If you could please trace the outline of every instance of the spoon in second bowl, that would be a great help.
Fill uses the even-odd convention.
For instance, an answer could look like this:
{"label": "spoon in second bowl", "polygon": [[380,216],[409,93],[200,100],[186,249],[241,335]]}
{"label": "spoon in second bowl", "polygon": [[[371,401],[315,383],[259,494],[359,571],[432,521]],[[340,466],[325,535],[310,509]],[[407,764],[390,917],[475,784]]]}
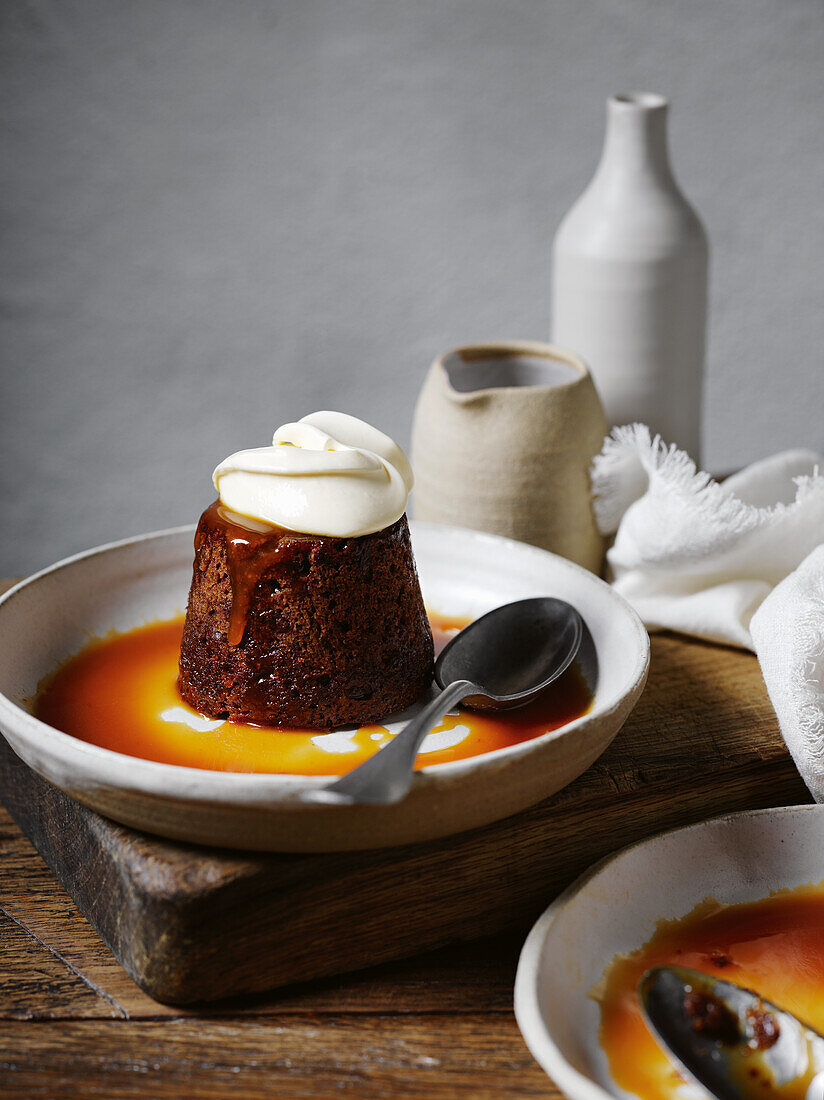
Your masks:
{"label": "spoon in second bowl", "polygon": [[824,1100],[824,1038],[789,1013],[749,990],[700,971],[674,966],[661,966],[646,972],[637,988],[644,1015],[662,1044],[694,1080],[719,1100],[770,1100]]}
{"label": "spoon in second bowl", "polygon": [[482,710],[512,709],[529,703],[566,670],[578,652],[583,635],[583,623],[578,611],[565,601],[547,596],[517,601],[495,609],[468,625],[446,645],[435,665],[435,681],[442,690],[406,727],[373,756],[330,786],[308,790],[301,795],[304,802],[388,804],[402,800],[411,786],[415,759],[427,733],[437,721],[462,699],[472,708]]}

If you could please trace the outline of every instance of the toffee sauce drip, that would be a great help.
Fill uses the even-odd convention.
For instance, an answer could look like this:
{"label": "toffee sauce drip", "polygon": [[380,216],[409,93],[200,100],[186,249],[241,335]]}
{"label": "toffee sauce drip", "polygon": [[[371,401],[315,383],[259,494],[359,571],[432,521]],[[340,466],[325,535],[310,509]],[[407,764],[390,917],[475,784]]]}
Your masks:
{"label": "toffee sauce drip", "polygon": [[264,573],[276,565],[296,562],[300,565],[313,546],[333,538],[329,536],[307,535],[277,526],[264,524],[229,511],[217,500],[204,512],[195,537],[195,552],[200,553],[204,530],[209,529],[221,529],[225,536],[226,553],[232,592],[232,603],[229,622],[228,644],[236,648],[242,641],[254,592]]}

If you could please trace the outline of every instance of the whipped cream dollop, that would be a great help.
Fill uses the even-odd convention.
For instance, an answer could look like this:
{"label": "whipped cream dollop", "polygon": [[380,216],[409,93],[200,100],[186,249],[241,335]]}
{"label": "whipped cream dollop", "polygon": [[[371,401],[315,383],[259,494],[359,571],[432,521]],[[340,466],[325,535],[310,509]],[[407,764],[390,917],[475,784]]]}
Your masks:
{"label": "whipped cream dollop", "polygon": [[214,471],[213,480],[223,506],[235,513],[268,524],[303,533],[341,537],[356,537],[376,532],[393,524],[404,514],[413,482],[411,467],[404,452],[391,438],[363,421],[340,412],[321,411],[276,429],[272,446],[239,451],[225,459]]}

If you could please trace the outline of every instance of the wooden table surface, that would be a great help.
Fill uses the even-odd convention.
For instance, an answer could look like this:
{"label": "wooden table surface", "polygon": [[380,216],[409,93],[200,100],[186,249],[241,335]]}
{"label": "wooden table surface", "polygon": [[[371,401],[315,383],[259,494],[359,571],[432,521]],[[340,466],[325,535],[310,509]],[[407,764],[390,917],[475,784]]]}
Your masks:
{"label": "wooden table surface", "polygon": [[149,999],[127,976],[0,806],[0,1097],[107,1097],[255,1098],[264,1096],[469,1097],[559,1096],[524,1046],[511,1011],[512,987],[523,931],[256,998],[199,1010],[171,1009]]}
{"label": "wooden table surface", "polygon": [[[212,1097],[352,1097],[504,1098],[560,1095],[530,1055],[518,1032],[512,1009],[513,977],[526,928],[364,971],[201,1009],[169,1008],[150,999],[128,977],[0,805],[0,1097],[33,1098]],[[608,767],[619,798],[641,726],[681,720],[702,726],[728,764],[742,759],[733,805],[745,805],[750,784],[753,806],[806,800],[803,785],[789,765],[755,659],[746,653],[662,636],[654,638],[650,683],[636,711],[597,767]],[[683,706],[655,694],[656,655],[662,667],[684,667]],[[764,765],[775,780],[775,801],[764,801]],[[660,830],[663,817],[650,808],[649,834]],[[730,736],[721,737],[719,722]]]}

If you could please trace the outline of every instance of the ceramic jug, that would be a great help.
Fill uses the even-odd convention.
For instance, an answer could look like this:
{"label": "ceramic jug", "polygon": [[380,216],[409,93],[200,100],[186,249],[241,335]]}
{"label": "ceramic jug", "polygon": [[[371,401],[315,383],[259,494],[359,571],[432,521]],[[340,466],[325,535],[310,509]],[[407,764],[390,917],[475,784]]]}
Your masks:
{"label": "ceramic jug", "polygon": [[437,358],[430,368],[417,403],[413,424],[412,457],[415,474],[414,511],[415,518],[474,528],[528,542],[561,555],[597,573],[602,567],[604,545],[593,520],[588,469],[595,454],[600,451],[607,429],[604,412],[587,368],[579,356],[546,344],[512,340],[506,343],[457,348]]}
{"label": "ceramic jug", "polygon": [[667,100],[652,94],[615,95],[608,100],[606,136],[602,156],[593,180],[560,224],[553,247],[552,340],[579,353],[588,362],[611,424],[641,421],[700,461],[700,419],[705,340],[708,252],[706,236],[700,220],[679,189],[670,168],[666,138]]}

